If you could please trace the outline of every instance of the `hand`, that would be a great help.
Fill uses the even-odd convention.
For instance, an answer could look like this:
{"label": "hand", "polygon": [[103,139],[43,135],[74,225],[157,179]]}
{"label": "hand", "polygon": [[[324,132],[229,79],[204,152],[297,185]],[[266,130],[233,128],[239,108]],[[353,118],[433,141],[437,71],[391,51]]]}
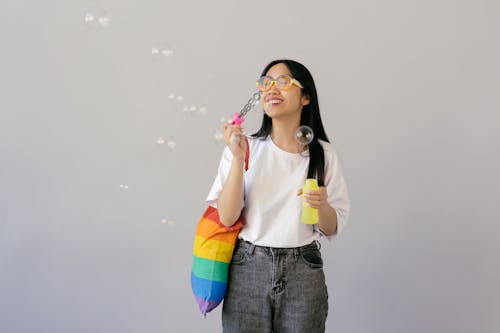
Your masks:
{"label": "hand", "polygon": [[309,191],[304,194],[301,189],[299,190],[297,195],[304,195],[304,197],[307,203],[313,208],[319,209],[326,205],[328,205],[328,195],[325,187],[321,186],[318,190],[313,190]]}
{"label": "hand", "polygon": [[246,140],[243,140],[242,137],[244,134],[240,126],[231,124],[223,124],[222,127],[223,133],[223,137],[224,141],[231,151],[235,158],[240,158],[244,159],[246,150],[247,149],[246,144]]}

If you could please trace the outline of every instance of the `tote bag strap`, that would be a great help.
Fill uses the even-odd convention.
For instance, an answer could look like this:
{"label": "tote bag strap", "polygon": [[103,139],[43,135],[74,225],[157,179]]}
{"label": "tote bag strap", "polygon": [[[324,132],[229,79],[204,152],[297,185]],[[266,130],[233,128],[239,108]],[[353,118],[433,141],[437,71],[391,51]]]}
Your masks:
{"label": "tote bag strap", "polygon": [[243,136],[245,140],[247,148],[246,147],[245,162],[245,171],[249,170],[248,169],[249,161],[249,154],[250,156],[249,148],[249,144],[248,140],[246,136]]}

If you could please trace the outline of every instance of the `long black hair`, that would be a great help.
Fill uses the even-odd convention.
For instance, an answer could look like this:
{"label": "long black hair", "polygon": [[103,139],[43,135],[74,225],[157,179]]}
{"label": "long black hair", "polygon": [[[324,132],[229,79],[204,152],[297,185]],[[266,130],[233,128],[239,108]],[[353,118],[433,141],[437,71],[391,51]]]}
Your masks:
{"label": "long black hair", "polygon": [[[272,61],[266,66],[262,72],[262,76],[266,75],[270,68],[277,64],[282,63],[287,66],[293,77],[303,85],[303,89],[301,89],[302,96],[307,96],[309,99],[309,104],[304,106],[301,114],[300,125],[305,125],[310,126],[314,133],[314,137],[312,141],[308,146],[310,160],[307,178],[317,178],[319,186],[324,186],[324,176],[325,162],[324,151],[318,139],[329,142],[329,140],[326,134],[321,120],[317,93],[314,81],[312,76],[308,69],[303,65],[295,61],[286,59],[282,59]],[[264,113],[262,121],[261,128],[251,137],[264,139],[271,134],[272,126],[272,119]]]}

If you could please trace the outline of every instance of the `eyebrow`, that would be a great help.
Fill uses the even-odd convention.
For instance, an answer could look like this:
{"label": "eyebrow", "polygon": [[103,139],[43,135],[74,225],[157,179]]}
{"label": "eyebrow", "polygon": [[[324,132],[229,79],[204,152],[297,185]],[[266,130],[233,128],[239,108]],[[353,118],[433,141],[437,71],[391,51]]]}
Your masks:
{"label": "eyebrow", "polygon": [[270,75],[267,74],[263,76],[265,76],[270,77],[274,79],[277,79],[278,77],[285,76],[291,76],[289,77],[293,78],[292,74],[288,74],[284,73],[286,74],[281,74],[276,77],[274,77]]}

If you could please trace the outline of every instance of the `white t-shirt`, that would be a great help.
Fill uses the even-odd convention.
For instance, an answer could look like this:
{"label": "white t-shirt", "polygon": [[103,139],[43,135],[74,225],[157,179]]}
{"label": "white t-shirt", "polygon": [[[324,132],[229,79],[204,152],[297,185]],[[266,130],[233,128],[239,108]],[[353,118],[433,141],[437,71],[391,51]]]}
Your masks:
{"label": "white t-shirt", "polygon": [[[302,197],[297,195],[297,191],[303,187],[307,176],[310,157],[303,154],[286,152],[275,145],[269,135],[265,140],[248,137],[250,153],[249,167],[244,176],[244,193],[243,214],[245,225],[238,237],[256,245],[282,248],[297,247],[306,245],[318,239],[322,234],[316,225],[307,225],[301,222]],[[324,182],[328,195],[328,203],[337,211],[337,233],[327,238],[334,239],[345,225],[349,214],[350,206],[347,189],[337,154],[333,146],[329,143],[319,140],[325,152],[325,177]],[[206,199],[208,204],[216,207],[218,197],[229,172],[233,155],[227,146],[223,152],[216,178]]]}

